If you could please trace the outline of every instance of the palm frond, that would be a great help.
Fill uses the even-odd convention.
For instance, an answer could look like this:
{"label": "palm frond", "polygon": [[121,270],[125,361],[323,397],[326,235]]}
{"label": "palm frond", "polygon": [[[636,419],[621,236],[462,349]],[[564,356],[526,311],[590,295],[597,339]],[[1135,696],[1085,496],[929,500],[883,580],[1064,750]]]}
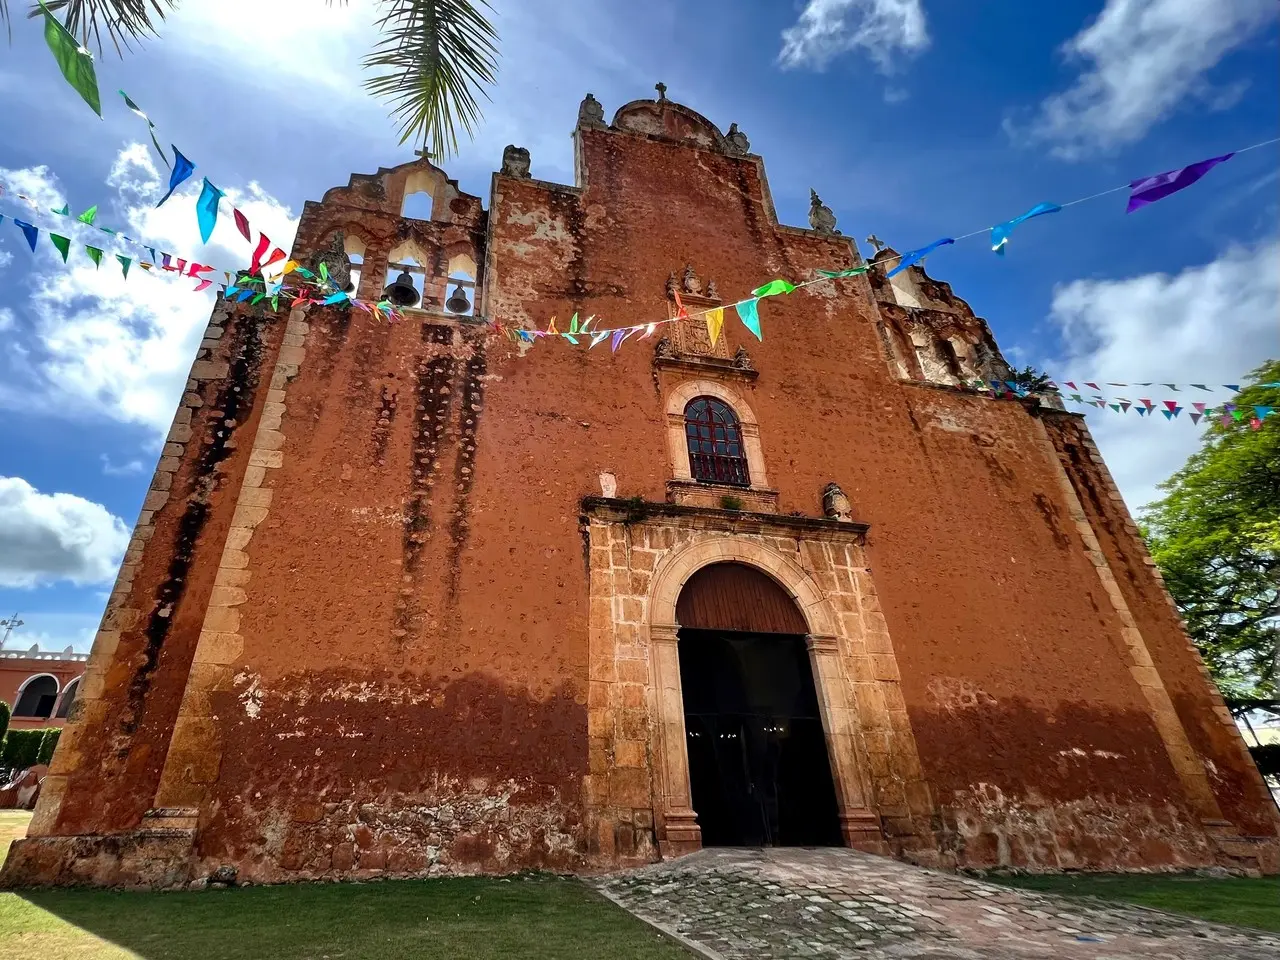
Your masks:
{"label": "palm frond", "polygon": [[[163,20],[168,10],[175,8],[179,0],[45,0],[45,5],[52,14],[59,15],[65,28],[88,49],[91,40],[100,53],[102,49],[101,31],[104,27],[118,55],[123,53],[122,46],[129,49],[131,40],[141,40],[147,35],[155,35],[157,31],[154,20]],[[39,4],[32,4],[28,12],[28,19],[43,15]],[[7,19],[7,0],[0,0],[0,15]]]}
{"label": "palm frond", "polygon": [[494,82],[497,68],[497,33],[483,11],[492,9],[485,0],[382,0],[383,12],[377,22],[384,35],[364,62],[365,67],[379,72],[365,80],[366,90],[393,105],[391,115],[400,122],[401,142],[420,141],[433,159],[440,160],[458,152],[458,126],[471,138],[482,115],[477,95],[488,97],[484,87]]}

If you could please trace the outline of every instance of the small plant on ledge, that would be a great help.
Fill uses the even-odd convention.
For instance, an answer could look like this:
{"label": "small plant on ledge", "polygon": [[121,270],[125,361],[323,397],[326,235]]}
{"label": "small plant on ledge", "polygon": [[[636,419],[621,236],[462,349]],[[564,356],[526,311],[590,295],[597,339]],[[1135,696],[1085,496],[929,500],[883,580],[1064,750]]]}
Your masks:
{"label": "small plant on ledge", "polygon": [[624,501],[626,512],[625,523],[632,523],[642,521],[647,515],[648,511],[646,502],[642,496],[633,496]]}
{"label": "small plant on ledge", "polygon": [[744,505],[742,499],[732,494],[725,494],[720,499],[720,505],[722,509],[729,511],[741,511]]}

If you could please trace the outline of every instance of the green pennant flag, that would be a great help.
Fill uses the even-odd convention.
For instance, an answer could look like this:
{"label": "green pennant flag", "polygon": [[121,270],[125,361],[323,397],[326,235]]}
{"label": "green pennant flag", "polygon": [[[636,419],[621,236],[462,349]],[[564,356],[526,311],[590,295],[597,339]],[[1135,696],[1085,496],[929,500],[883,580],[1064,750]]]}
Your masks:
{"label": "green pennant flag", "polygon": [[50,232],[49,235],[50,239],[61,255],[63,262],[66,263],[69,255],[70,239],[66,237],[57,235]]}
{"label": "green pennant flag", "polygon": [[101,249],[86,245],[86,252],[95,265],[100,267],[101,258],[103,253]]}
{"label": "green pennant flag", "polygon": [[869,266],[862,266],[841,271],[833,271],[819,270],[816,272],[825,277],[831,279],[851,277],[865,274],[870,270]]}
{"label": "green pennant flag", "polygon": [[788,281],[784,279],[775,279],[769,283],[753,291],[752,296],[756,298],[760,298],[782,294],[786,294],[792,292],[796,287]]}
{"label": "green pennant flag", "polygon": [[272,296],[271,302],[273,311],[278,311],[279,307],[279,294]]}
{"label": "green pennant flag", "polygon": [[127,278],[128,273],[132,262],[131,258],[118,254],[115,255],[118,262],[121,264],[124,278]]}
{"label": "green pennant flag", "polygon": [[45,18],[45,40],[66,81],[74,88],[101,119],[101,107],[96,76],[91,55],[62,24],[56,20],[41,0],[39,6]]}
{"label": "green pennant flag", "polygon": [[564,334],[565,339],[576,346],[579,342],[576,335],[579,333],[579,315],[576,311],[571,318],[569,331]]}
{"label": "green pennant flag", "polygon": [[51,208],[51,211],[56,214],[65,216],[69,214],[69,205],[65,204],[60,208]]}
{"label": "green pennant flag", "polygon": [[264,299],[266,295],[265,292],[259,292],[254,296],[250,302],[251,306],[256,304],[263,299]]}
{"label": "green pennant flag", "polygon": [[99,208],[95,205],[89,208],[85,211],[77,218],[79,222],[84,223],[89,225],[93,225],[98,209]]}

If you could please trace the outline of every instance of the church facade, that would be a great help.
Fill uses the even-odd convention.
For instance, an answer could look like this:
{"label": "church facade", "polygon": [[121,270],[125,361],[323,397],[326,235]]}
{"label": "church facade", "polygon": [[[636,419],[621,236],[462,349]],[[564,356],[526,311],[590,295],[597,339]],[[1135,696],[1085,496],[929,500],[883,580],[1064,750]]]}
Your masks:
{"label": "church facade", "polygon": [[[305,207],[292,254],[374,300],[385,294],[407,307],[397,323],[343,305],[279,309],[219,301],[199,350],[28,833],[10,852],[2,883],[155,886],[547,868],[588,872],[679,855],[710,844],[837,844],[940,866],[1111,869],[1209,866],[1280,870],[1277,811],[1181,623],[1081,417],[1030,398],[991,398],[960,386],[1007,370],[985,321],[919,265],[888,279],[879,248],[869,271],[766,300],[762,341],[728,316],[722,336],[679,312],[728,305],[773,276],[798,282],[864,263],[815,194],[808,229],[779,224],[761,161],[735,124],[727,132],[660,92],[612,116],[589,94],[575,130],[576,184],[532,180],[527,151],[509,147],[486,200],[467,194],[425,159],[353,178]],[[616,349],[499,333],[564,326],[575,314],[604,329],[676,318]],[[406,193],[430,196],[431,218],[403,216]]]}

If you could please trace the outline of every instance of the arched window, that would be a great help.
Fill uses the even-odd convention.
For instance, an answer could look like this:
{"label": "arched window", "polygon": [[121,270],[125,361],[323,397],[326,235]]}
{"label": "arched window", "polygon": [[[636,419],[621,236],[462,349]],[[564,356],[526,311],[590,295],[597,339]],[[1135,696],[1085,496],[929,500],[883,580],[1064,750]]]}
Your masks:
{"label": "arched window", "polygon": [[747,487],[751,484],[739,420],[732,408],[719,399],[702,396],[691,400],[685,408],[685,429],[692,477],[699,482],[726,484]]}
{"label": "arched window", "polygon": [[13,711],[13,717],[48,719],[52,714],[59,690],[58,680],[54,677],[46,674],[32,677],[25,681]]}
{"label": "arched window", "polygon": [[55,713],[56,718],[64,719],[68,716],[68,712],[75,700],[78,693],[78,688],[80,684],[80,678],[76,678],[68,683],[64,688]]}

